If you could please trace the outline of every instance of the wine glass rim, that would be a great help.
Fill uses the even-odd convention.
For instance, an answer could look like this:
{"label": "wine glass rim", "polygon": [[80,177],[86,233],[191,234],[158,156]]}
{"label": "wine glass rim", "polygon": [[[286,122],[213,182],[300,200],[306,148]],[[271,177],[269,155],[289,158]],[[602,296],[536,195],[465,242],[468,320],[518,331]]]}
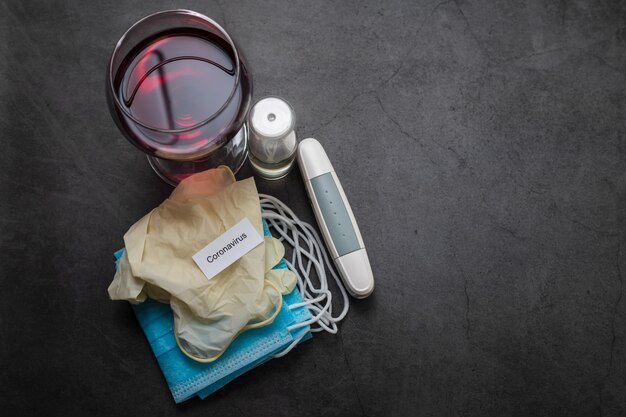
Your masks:
{"label": "wine glass rim", "polygon": [[[108,77],[108,87],[117,109],[121,111],[127,117],[140,126],[153,131],[161,133],[169,133],[173,134],[189,132],[203,126],[218,117],[230,103],[236,93],[240,80],[240,59],[237,47],[227,31],[219,24],[214,20],[203,14],[187,9],[171,9],[150,14],[137,21],[127,29],[117,42],[109,61],[107,79]],[[183,14],[195,16],[215,26],[225,37],[233,51],[235,63],[235,81],[232,89],[227,99],[221,107],[211,115],[203,120],[191,126],[179,129],[165,129],[150,125],[136,118],[122,105],[115,88],[114,82],[117,75],[113,73],[113,60],[122,44],[131,31],[149,19],[166,14]]]}

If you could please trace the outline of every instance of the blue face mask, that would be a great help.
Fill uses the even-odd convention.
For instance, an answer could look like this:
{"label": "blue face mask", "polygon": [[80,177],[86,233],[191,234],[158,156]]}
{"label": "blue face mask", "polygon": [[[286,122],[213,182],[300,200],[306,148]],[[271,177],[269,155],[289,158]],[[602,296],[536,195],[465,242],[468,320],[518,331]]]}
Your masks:
{"label": "blue face mask", "polygon": [[[338,323],[346,316],[349,306],[347,294],[338,276],[331,265],[329,257],[315,230],[310,224],[303,222],[283,203],[271,196],[260,195],[264,221],[264,235],[270,235],[266,220],[279,237],[293,248],[290,263],[283,259],[274,269],[288,268],[297,275],[298,287],[289,294],[284,296],[281,310],[272,323],[264,327],[248,330],[239,335],[220,358],[210,363],[201,363],[190,359],[181,352],[176,343],[173,331],[173,316],[170,306],[149,299],[141,304],[133,305],[134,311],[155,355],[176,403],[181,402],[195,395],[204,398],[245,372],[270,359],[286,354],[300,342],[311,338],[311,332],[326,331],[333,334],[338,331]],[[328,286],[329,278],[333,278],[343,300],[343,308],[337,316],[332,313],[331,293]],[[115,254],[117,260],[121,257],[123,249]],[[309,278],[313,271],[317,277],[315,281]]]}
{"label": "blue face mask", "polygon": [[237,377],[258,365],[270,359],[277,353],[286,348],[304,332],[307,336],[302,340],[311,338],[308,327],[301,328],[293,333],[287,330],[288,326],[306,321],[312,317],[304,307],[289,311],[287,305],[303,301],[296,288],[292,293],[284,297],[283,307],[272,324],[256,329],[252,329],[240,334],[219,359],[210,363],[201,363],[191,360],[180,351],[176,343],[173,332],[173,316],[169,306],[152,300],[146,300],[143,304],[133,305],[133,309],[157,359],[175,401],[179,403],[195,395],[205,398]]}
{"label": "blue face mask", "polygon": [[[304,302],[297,288],[283,298],[283,304],[280,312],[272,323],[263,327],[249,330],[239,335],[219,359],[210,363],[200,363],[192,360],[183,354],[177,346],[173,332],[173,316],[170,306],[149,299],[140,304],[133,305],[133,309],[157,359],[175,401],[179,403],[195,395],[205,398],[237,377],[260,364],[270,359],[293,344],[311,338],[310,326],[297,327],[293,326],[311,320],[311,315],[305,306],[290,309],[289,307]],[[287,264],[283,260],[274,269],[287,268]],[[117,259],[122,256],[123,250],[119,250],[115,255]],[[264,223],[264,231],[267,236],[269,231]]]}

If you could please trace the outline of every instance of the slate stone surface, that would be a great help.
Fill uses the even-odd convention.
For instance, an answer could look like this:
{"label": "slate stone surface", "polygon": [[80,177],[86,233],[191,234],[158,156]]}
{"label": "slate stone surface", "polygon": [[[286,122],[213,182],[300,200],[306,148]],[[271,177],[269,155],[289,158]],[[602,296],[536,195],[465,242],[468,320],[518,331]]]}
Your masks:
{"label": "slate stone surface", "polygon": [[[0,407],[3,415],[299,416],[626,416],[626,303],[623,296],[626,244],[626,3],[620,0],[324,1],[28,1],[0,1],[0,243],[2,251],[0,275]],[[287,98],[297,111],[299,137],[316,136],[328,151],[358,218],[377,282],[373,297],[353,303],[338,335],[319,334],[284,358],[263,365],[207,399],[175,405],[128,304],[109,301],[105,291],[114,273],[112,254],[130,225],[167,196],[171,189],[151,172],[143,155],[122,138],[107,111],[103,87],[106,63],[115,43],[130,24],[151,12],[180,7],[194,9],[220,21],[243,48],[254,76],[255,98],[272,93]],[[258,181],[258,189],[283,199],[304,219],[313,220],[297,170],[277,184]],[[238,176],[252,175],[248,166]]]}

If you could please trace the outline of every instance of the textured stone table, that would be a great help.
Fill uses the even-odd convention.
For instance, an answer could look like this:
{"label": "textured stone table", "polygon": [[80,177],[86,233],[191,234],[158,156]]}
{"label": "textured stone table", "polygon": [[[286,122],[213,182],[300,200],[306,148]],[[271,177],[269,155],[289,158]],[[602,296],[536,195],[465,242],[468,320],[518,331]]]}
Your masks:
{"label": "textured stone table", "polygon": [[[626,303],[623,299],[626,244],[626,2],[607,0],[288,2],[239,1],[62,2],[5,0],[0,3],[0,191],[0,294],[0,407],[3,415],[292,416],[626,416]],[[254,77],[255,98],[271,93],[287,98],[297,111],[299,137],[315,136],[326,146],[359,221],[377,281],[373,297],[355,302],[338,335],[319,334],[287,356],[252,371],[204,401],[194,399],[176,407],[128,304],[109,301],[105,291],[113,275],[112,252],[122,245],[122,235],[132,223],[165,198],[171,190],[150,171],[144,156],[123,139],[108,114],[104,94],[104,69],[113,46],[127,27],[148,13],[178,7],[191,8],[213,17],[226,27],[244,50]],[[258,182],[258,189],[283,199],[304,219],[313,220],[297,170],[279,183]],[[238,176],[252,175],[248,166]]]}

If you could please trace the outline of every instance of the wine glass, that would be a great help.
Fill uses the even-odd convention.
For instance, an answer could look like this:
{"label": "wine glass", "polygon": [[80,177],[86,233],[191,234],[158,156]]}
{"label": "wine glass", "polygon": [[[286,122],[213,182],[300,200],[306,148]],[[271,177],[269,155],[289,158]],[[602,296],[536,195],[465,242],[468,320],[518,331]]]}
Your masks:
{"label": "wine glass", "polygon": [[212,19],[193,11],[179,9],[155,13],[140,20],[128,29],[118,42],[109,61],[106,90],[109,110],[118,127],[128,140],[148,155],[149,163],[157,174],[168,183],[175,185],[189,175],[222,165],[228,166],[235,174],[243,164],[247,155],[248,129],[245,121],[252,97],[252,80],[238,48],[226,31]]}

